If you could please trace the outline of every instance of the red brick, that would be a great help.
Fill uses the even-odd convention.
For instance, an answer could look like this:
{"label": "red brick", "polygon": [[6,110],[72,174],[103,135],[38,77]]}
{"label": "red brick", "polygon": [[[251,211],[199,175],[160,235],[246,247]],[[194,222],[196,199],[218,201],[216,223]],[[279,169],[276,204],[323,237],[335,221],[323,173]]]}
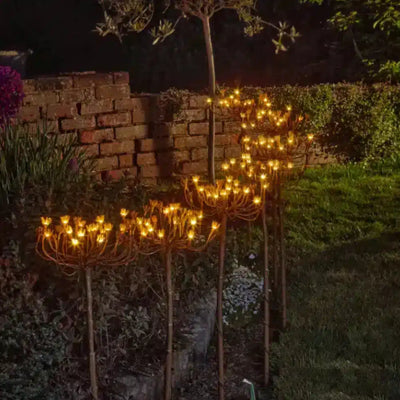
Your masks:
{"label": "red brick", "polygon": [[135,149],[135,145],[134,141],[126,141],[122,142],[102,143],[100,145],[100,154],[105,156],[110,155],[117,154],[130,153],[134,153]]}
{"label": "red brick", "polygon": [[132,97],[134,98],[121,99],[115,101],[115,110],[120,111],[124,111],[128,110],[132,111],[132,123],[143,123],[152,121],[152,115],[150,105],[150,99],[145,97]]}
{"label": "red brick", "polygon": [[81,132],[79,137],[81,143],[100,143],[104,141],[110,141],[114,140],[114,132],[112,128],[111,128],[106,129],[85,131]]}
{"label": "red brick", "polygon": [[[191,123],[189,126],[189,131],[190,135],[205,135],[209,133],[209,126],[208,122],[204,122],[202,123]],[[217,133],[221,133],[222,131],[222,122],[216,122],[215,127],[215,132]]]}
{"label": "red brick", "polygon": [[36,92],[36,80],[32,79],[26,79],[24,80],[23,81],[23,90],[25,94]]}
{"label": "red brick", "polygon": [[232,135],[226,134],[228,135],[216,135],[215,138],[215,144],[218,145],[227,145],[234,144],[234,136]]}
{"label": "red brick", "polygon": [[42,77],[37,79],[36,78],[36,83],[35,85],[36,91],[62,90],[68,89],[72,88],[73,84],[72,78],[70,77]]}
{"label": "red brick", "polygon": [[83,103],[81,106],[81,115],[96,114],[98,114],[106,112],[112,112],[113,110],[113,100],[111,99],[107,99],[103,100],[97,100],[96,102],[90,103]]}
{"label": "red brick", "polygon": [[96,87],[96,98],[99,99],[116,99],[129,98],[130,96],[130,90],[129,85],[109,85],[105,86],[100,86]]}
{"label": "red brick", "polygon": [[94,117],[77,117],[73,119],[66,119],[61,121],[61,127],[63,131],[73,130],[84,129],[94,129],[96,126],[96,122]]}
{"label": "red brick", "polygon": [[120,155],[119,158],[119,167],[121,168],[132,167],[133,165],[133,154],[128,154],[124,155]]}
{"label": "red brick", "polygon": [[156,156],[154,152],[150,152],[152,153],[141,153],[137,154],[136,163],[136,164],[140,166],[147,165],[153,165],[157,164]]}
{"label": "red brick", "polygon": [[191,96],[189,99],[189,107],[192,108],[206,108],[208,105],[207,101],[208,97],[209,96],[199,95],[194,95],[196,96]]}
{"label": "red brick", "polygon": [[74,83],[74,87],[79,88],[87,87],[91,87],[105,85],[109,85],[113,84],[113,75],[108,73],[91,73],[85,74],[74,75],[73,78]]}
{"label": "red brick", "polygon": [[92,144],[90,145],[80,146],[80,149],[82,149],[88,157],[92,157],[100,155],[99,154],[99,149],[97,144]]}
{"label": "red brick", "polygon": [[153,166],[142,166],[140,169],[140,177],[144,178],[161,177],[166,177],[171,175],[171,171],[164,167],[155,165]]}
{"label": "red brick", "polygon": [[241,125],[240,121],[225,121],[224,124],[224,133],[241,133]]}
{"label": "red brick", "polygon": [[97,118],[97,123],[99,127],[110,127],[123,125],[127,125],[131,123],[131,114],[128,112],[123,112],[121,113],[111,114],[107,114],[99,115]]}
{"label": "red brick", "polygon": [[159,124],[155,126],[153,133],[154,137],[175,136],[184,136],[188,134],[188,124],[186,123],[162,123],[164,124]]}
{"label": "red brick", "polygon": [[182,113],[183,119],[184,119],[188,121],[203,121],[206,117],[206,113],[204,109],[195,109],[191,110],[184,110]]}
{"label": "red brick", "polygon": [[63,103],[76,103],[85,102],[87,103],[93,101],[95,97],[95,93],[93,88],[80,88],[78,89],[72,89],[64,90],[60,92],[60,102]]}
{"label": "red brick", "polygon": [[36,121],[41,118],[40,117],[40,111],[39,106],[24,106],[19,110],[18,115],[18,119],[22,121],[23,122],[32,122]]}
{"label": "red brick", "polygon": [[130,73],[121,71],[122,72],[114,72],[113,74],[114,80],[114,84],[129,84],[129,74]]}
{"label": "red brick", "polygon": [[133,125],[135,126],[119,127],[115,129],[116,133],[116,139],[120,140],[121,139],[143,139],[148,137],[149,135],[149,125]]}
{"label": "red brick", "polygon": [[184,163],[182,166],[182,173],[186,175],[198,174],[203,173],[207,171],[207,161],[198,161],[196,162]]}
{"label": "red brick", "polygon": [[170,138],[158,138],[156,139],[143,139],[139,141],[139,151],[142,152],[152,152],[156,151],[163,150],[173,147],[173,140]]}
{"label": "red brick", "polygon": [[77,114],[75,105],[61,104],[49,104],[46,109],[45,114],[45,115],[48,119],[69,118],[73,118]]}
{"label": "red brick", "polygon": [[[191,159],[194,161],[203,160],[207,159],[208,155],[208,148],[197,148],[192,150],[191,155]],[[222,147],[216,147],[215,150],[215,159],[223,159],[224,157],[224,148]]]}
{"label": "red brick", "polygon": [[225,147],[225,158],[235,158],[240,157],[241,153],[241,148],[239,145],[235,145],[237,146]]}
{"label": "red brick", "polygon": [[118,158],[119,157],[115,156],[114,157],[110,157],[100,158],[96,160],[96,171],[103,171],[112,170],[118,168]]}
{"label": "red brick", "polygon": [[174,147],[177,149],[185,149],[190,148],[205,147],[207,144],[207,137],[203,136],[194,136],[192,137],[178,137],[174,139]]}
{"label": "red brick", "polygon": [[190,161],[190,152],[186,150],[184,151],[176,151],[160,153],[157,154],[157,158],[158,164],[162,166],[171,164],[171,163],[175,165],[180,163],[184,161]]}
{"label": "red brick", "polygon": [[51,91],[48,91],[44,92],[28,94],[25,96],[23,101],[24,105],[41,105],[57,103],[59,99],[58,94],[55,92]]}

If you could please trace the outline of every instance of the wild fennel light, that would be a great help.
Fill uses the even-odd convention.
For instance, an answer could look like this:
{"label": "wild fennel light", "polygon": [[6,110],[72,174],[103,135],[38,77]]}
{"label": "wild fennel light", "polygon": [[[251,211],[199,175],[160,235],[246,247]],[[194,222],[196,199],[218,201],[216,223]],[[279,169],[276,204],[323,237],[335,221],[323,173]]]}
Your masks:
{"label": "wild fennel light", "polygon": [[186,200],[191,207],[198,208],[208,216],[217,217],[221,222],[219,248],[219,260],[217,294],[217,318],[218,340],[218,388],[219,398],[224,398],[224,382],[225,378],[224,365],[223,313],[223,295],[227,224],[228,220],[232,220],[239,219],[247,221],[254,221],[258,216],[261,210],[264,206],[265,191],[261,185],[245,184],[231,176],[226,177],[222,180],[218,180],[215,185],[205,184],[202,183],[199,176],[195,176],[190,179],[184,180],[184,190]]}
{"label": "wild fennel light", "polygon": [[64,273],[69,274],[84,270],[86,283],[87,310],[89,355],[89,367],[91,387],[91,394],[95,400],[99,400],[99,394],[96,367],[96,360],[94,340],[92,281],[92,268],[99,266],[115,266],[127,264],[135,258],[136,253],[134,239],[134,231],[130,229],[113,234],[113,225],[105,221],[104,215],[97,216],[94,222],[88,223],[81,217],[70,218],[69,214],[61,217],[59,225],[53,225],[51,217],[41,217],[42,225],[37,232],[36,252],[44,259],[52,262],[61,267]]}
{"label": "wild fennel light", "polygon": [[173,351],[173,295],[172,272],[172,257],[175,252],[187,250],[192,251],[201,251],[217,234],[219,227],[218,222],[213,222],[206,235],[202,235],[203,212],[182,207],[179,203],[164,204],[158,201],[151,201],[144,209],[143,215],[140,216],[136,213],[132,213],[129,217],[127,212],[123,221],[123,228],[132,226],[136,233],[137,239],[140,243],[139,248],[140,252],[148,255],[158,253],[162,255],[165,263],[166,273],[167,295],[167,318],[168,322],[167,337],[167,355],[165,371],[165,391],[164,396],[165,400],[170,400],[172,395],[172,373]]}

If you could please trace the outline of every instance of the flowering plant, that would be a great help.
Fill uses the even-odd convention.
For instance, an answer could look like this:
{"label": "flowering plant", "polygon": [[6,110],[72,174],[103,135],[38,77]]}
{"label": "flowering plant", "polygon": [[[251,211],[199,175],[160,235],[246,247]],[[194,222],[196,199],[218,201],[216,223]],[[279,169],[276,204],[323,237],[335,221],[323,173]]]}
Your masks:
{"label": "flowering plant", "polygon": [[10,67],[6,66],[0,66],[0,127],[8,123],[10,119],[16,115],[20,106],[21,106],[24,95],[23,90],[23,85],[20,74],[14,70]]}

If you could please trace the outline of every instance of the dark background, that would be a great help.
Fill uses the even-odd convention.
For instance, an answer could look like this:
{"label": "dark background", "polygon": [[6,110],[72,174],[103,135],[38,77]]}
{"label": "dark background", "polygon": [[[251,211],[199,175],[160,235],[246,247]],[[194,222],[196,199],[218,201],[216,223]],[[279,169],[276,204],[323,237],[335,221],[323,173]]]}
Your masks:
{"label": "dark background", "polygon": [[[194,89],[201,89],[207,86],[207,64],[201,24],[197,19],[183,20],[179,25],[176,33],[161,44],[153,46],[150,33],[132,34],[124,40],[123,46],[113,35],[101,39],[94,30],[96,23],[102,21],[102,11],[96,0],[2,0],[0,7],[0,49],[34,50],[28,61],[27,72],[30,77],[45,74],[78,71],[102,71],[125,70],[130,72],[133,91],[157,92],[172,87]],[[259,85],[306,84],[357,80],[361,77],[362,69],[355,57],[351,42],[342,34],[332,29],[326,21],[330,14],[329,2],[324,6],[301,5],[295,0],[260,0],[258,6],[260,14],[264,19],[274,22],[284,20],[293,25],[302,35],[286,53],[275,54],[271,40],[276,33],[269,29],[256,37],[248,38],[243,35],[243,27],[238,21],[236,14],[230,11],[222,12],[213,19],[213,38],[215,46],[217,77],[218,83],[232,85]]]}

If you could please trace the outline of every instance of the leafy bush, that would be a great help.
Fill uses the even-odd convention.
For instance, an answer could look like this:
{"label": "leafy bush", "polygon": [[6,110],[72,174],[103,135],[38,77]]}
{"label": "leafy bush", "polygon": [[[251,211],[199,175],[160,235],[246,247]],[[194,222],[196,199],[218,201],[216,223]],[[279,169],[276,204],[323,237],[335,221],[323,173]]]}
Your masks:
{"label": "leafy bush", "polygon": [[55,385],[59,368],[65,362],[67,343],[60,331],[57,322],[57,315],[51,314],[45,304],[44,300],[36,291],[37,276],[27,273],[19,258],[17,245],[11,244],[0,256],[0,356],[1,360],[0,371],[0,398],[7,400],[36,400],[43,399],[54,400],[63,399]]}
{"label": "leafy bush", "polygon": [[24,97],[22,80],[19,73],[7,66],[0,66],[0,94],[1,92],[0,101],[0,127],[8,123],[10,119],[16,115],[19,108],[21,106],[23,97]]}

